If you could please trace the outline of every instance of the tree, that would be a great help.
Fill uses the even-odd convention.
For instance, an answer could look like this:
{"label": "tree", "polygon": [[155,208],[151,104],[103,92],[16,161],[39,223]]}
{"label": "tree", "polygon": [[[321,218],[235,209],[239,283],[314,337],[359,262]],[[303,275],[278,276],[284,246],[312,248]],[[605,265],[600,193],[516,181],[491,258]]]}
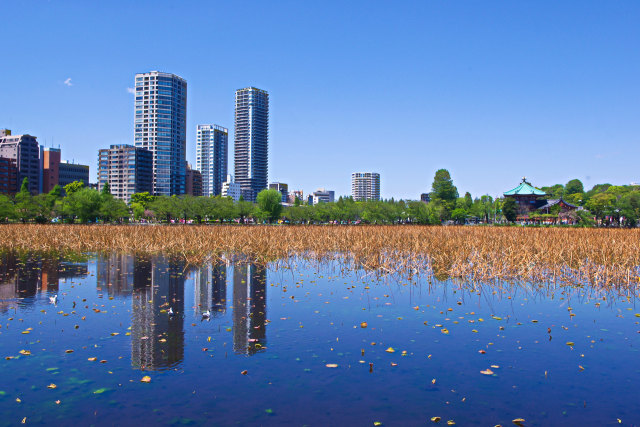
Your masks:
{"label": "tree", "polygon": [[4,195],[0,194],[0,222],[4,222],[10,217],[14,217],[14,206],[10,198]]}
{"label": "tree", "polygon": [[71,183],[64,186],[65,194],[68,196],[70,196],[76,192],[82,190],[84,187],[84,183],[81,181],[75,181]]}
{"label": "tree", "polygon": [[471,194],[468,192],[466,192],[464,198],[464,208],[468,210],[472,207],[473,203],[473,200]]}
{"label": "tree", "polygon": [[109,193],[105,194],[103,186],[103,191],[101,194],[101,203],[99,211],[100,217],[106,222],[116,221],[119,222],[124,218],[129,218],[129,210],[126,204],[123,200],[117,199]]}
{"label": "tree", "polygon": [[457,223],[455,224],[464,224],[467,216],[467,212],[465,209],[461,208],[457,208],[453,210],[451,214],[451,218]]}
{"label": "tree", "polygon": [[253,203],[244,200],[241,195],[240,199],[235,206],[236,215],[233,215],[239,217],[241,223],[244,223],[246,218],[251,216],[254,211],[254,207]]}
{"label": "tree", "polygon": [[614,208],[614,203],[616,200],[616,196],[613,194],[604,192],[596,194],[587,202],[586,206],[597,219],[601,219],[611,214]]}
{"label": "tree", "polygon": [[14,213],[15,217],[24,223],[36,217],[38,209],[29,190],[29,181],[27,177],[25,177],[22,182],[20,191],[15,196],[15,206]]}
{"label": "tree", "polygon": [[502,212],[506,220],[510,222],[514,222],[517,217],[517,208],[515,200],[511,197],[506,197],[502,205]]}
{"label": "tree", "polygon": [[257,196],[257,203],[259,210],[265,214],[267,219],[271,222],[278,219],[282,211],[282,203],[281,205],[282,196],[280,192],[274,189],[266,189],[259,192]]}
{"label": "tree", "polygon": [[[96,220],[100,216],[101,200],[102,202],[100,193],[96,190],[88,188],[81,188],[80,190],[74,191],[65,198],[64,213],[72,217],[76,217],[83,223]],[[66,192],[67,187],[77,182],[77,181],[64,187]]]}
{"label": "tree", "polygon": [[441,169],[436,172],[432,186],[432,190],[431,195],[432,199],[438,199],[450,203],[454,202],[458,197],[458,193],[457,189],[453,184],[453,182],[449,172],[445,169]]}
{"label": "tree", "polygon": [[458,193],[457,189],[453,184],[453,182],[449,173],[446,169],[441,169],[436,172],[432,186],[431,197],[431,203],[434,203],[434,207],[438,212],[438,216],[441,221],[446,220],[450,217],[450,213],[455,207],[456,200],[458,197]]}
{"label": "tree", "polygon": [[131,197],[130,203],[131,201],[132,205],[133,203],[137,203],[141,205],[144,209],[148,208],[149,204],[156,200],[156,197],[152,195],[148,192],[143,192],[139,193],[134,193]]}
{"label": "tree", "polygon": [[104,184],[101,192],[102,195],[111,195],[110,188],[110,186],[108,182],[104,182],[106,183]]}
{"label": "tree", "polygon": [[584,193],[584,187],[582,183],[579,179],[571,179],[565,186],[564,193],[564,197],[570,196],[570,195],[578,193]]}

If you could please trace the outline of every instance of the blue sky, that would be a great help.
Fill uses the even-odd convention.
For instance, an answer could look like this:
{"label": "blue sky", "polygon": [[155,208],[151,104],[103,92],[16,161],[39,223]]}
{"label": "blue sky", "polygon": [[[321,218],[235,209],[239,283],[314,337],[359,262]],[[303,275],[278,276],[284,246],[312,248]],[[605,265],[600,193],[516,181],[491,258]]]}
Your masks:
{"label": "blue sky", "polygon": [[230,128],[230,153],[233,152],[234,89],[255,85],[271,93],[269,180],[285,182],[306,193],[322,186],[348,195],[351,171],[381,172],[382,196],[413,199],[429,189],[436,169],[448,168],[460,192],[495,195],[516,186],[524,174],[538,187],[580,178],[588,188],[597,183],[627,184],[640,179],[640,2],[442,1],[393,2],[349,1],[119,2],[19,1],[3,3],[0,36],[3,54],[0,126],[37,136],[41,144],[61,146],[64,158],[91,165],[91,181],[95,180],[97,150],[115,143],[133,143],[133,86],[135,73],[157,70],[175,73],[188,80],[187,158],[194,164],[196,124],[213,123]]}

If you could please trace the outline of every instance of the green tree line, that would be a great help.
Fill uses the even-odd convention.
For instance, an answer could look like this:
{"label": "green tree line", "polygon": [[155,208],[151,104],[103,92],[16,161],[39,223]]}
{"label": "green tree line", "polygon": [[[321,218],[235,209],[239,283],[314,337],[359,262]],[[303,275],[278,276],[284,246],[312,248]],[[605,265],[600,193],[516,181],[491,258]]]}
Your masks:
{"label": "green tree line", "polygon": [[[393,200],[355,202],[351,197],[341,197],[336,202],[308,205],[298,200],[291,206],[282,206],[280,193],[274,189],[260,192],[255,203],[242,200],[235,202],[229,197],[155,196],[148,193],[133,194],[130,204],[113,197],[107,184],[99,191],[86,187],[80,182],[74,182],[62,188],[56,186],[49,192],[33,196],[28,190],[28,179],[24,179],[20,191],[12,197],[0,194],[0,221],[47,223],[51,222],[82,223],[120,223],[132,220],[158,222],[185,222],[206,223],[213,222],[266,223],[283,222],[295,224],[343,223],[392,224],[429,224],[481,222],[486,223],[515,221],[516,205],[512,198],[494,198],[488,195],[473,198],[468,192],[461,197],[448,171],[440,168],[436,173],[432,183],[429,202]],[[562,198],[569,203],[584,207],[579,216],[582,225],[593,225],[593,217],[601,225],[634,227],[640,217],[640,187],[599,184],[586,192],[580,180],[574,179],[567,183],[541,188],[552,198]],[[551,215],[557,214],[558,205],[552,209]]]}

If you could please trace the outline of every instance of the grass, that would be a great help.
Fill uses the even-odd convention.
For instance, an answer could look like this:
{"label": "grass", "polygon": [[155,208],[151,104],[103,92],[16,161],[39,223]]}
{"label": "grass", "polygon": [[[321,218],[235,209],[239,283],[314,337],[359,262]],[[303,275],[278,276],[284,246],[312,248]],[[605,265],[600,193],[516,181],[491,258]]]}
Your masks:
{"label": "grass", "polygon": [[118,251],[140,253],[163,253],[182,257],[188,262],[197,263],[206,258],[244,257],[257,262],[267,262],[297,256],[313,259],[343,258],[357,266],[386,273],[415,274],[433,274],[439,278],[450,277],[478,281],[494,280],[561,281],[573,284],[606,286],[638,285],[640,278],[640,230],[476,227],[380,226],[343,227],[339,226],[133,226],[49,225],[0,225],[0,248],[13,251],[57,252],[91,252]]}

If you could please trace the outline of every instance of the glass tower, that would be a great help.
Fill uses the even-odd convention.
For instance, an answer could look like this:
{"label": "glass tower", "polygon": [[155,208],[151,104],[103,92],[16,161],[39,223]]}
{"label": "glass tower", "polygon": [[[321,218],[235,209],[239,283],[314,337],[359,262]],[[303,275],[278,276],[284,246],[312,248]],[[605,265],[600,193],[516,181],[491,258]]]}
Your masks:
{"label": "glass tower", "polygon": [[262,190],[267,188],[268,158],[268,132],[269,110],[269,95],[266,91],[252,87],[236,90],[235,123],[235,137],[234,158],[235,180],[241,187],[244,200],[255,201],[257,194]]}
{"label": "glass tower", "polygon": [[153,194],[158,195],[185,194],[186,154],[186,116],[187,84],[185,80],[173,74],[152,71],[148,73],[136,74],[135,81],[135,146],[148,149],[153,155]]}
{"label": "glass tower", "polygon": [[228,130],[223,127],[215,125],[197,125],[197,132],[196,155],[196,169],[200,171],[202,175],[203,196],[221,195],[222,185],[227,175],[228,147]]}

